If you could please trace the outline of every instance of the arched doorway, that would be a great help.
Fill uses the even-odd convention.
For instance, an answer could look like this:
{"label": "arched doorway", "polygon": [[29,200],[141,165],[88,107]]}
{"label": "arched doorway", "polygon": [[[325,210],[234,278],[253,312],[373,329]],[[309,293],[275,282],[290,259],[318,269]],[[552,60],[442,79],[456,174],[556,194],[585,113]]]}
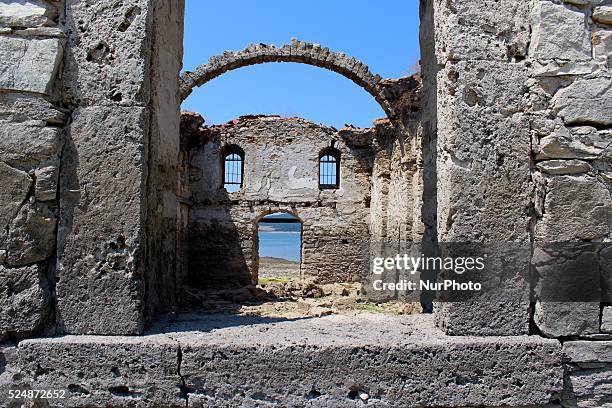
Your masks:
{"label": "arched doorway", "polygon": [[257,238],[255,244],[258,257],[258,282],[261,284],[275,282],[286,282],[300,279],[300,272],[302,241],[302,233],[303,227],[299,218],[292,214],[284,212],[275,212],[262,217],[257,223]]}

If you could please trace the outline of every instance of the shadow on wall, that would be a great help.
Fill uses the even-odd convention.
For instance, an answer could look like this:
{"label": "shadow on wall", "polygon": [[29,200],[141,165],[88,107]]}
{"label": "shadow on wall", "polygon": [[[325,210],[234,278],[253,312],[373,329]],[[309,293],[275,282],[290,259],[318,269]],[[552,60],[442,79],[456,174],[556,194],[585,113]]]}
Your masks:
{"label": "shadow on wall", "polygon": [[[232,208],[230,196],[224,189],[220,189],[221,199],[220,204],[191,208],[188,237],[188,285],[198,288],[204,288],[212,286],[242,286],[254,284],[251,272],[252,262],[247,262],[248,256],[254,248],[248,248],[248,239],[243,242],[243,238],[253,234],[253,228],[249,225],[242,225],[235,222],[235,217],[232,216]],[[239,228],[245,230],[240,232]]]}

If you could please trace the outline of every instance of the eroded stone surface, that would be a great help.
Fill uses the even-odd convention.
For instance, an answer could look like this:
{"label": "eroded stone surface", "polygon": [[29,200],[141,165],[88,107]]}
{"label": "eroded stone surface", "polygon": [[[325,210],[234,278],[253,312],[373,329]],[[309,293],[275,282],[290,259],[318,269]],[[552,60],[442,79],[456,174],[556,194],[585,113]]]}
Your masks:
{"label": "eroded stone surface", "polygon": [[602,332],[612,334],[612,306],[607,306],[605,307],[604,307],[602,312],[601,329]]}
{"label": "eroded stone surface", "polygon": [[0,163],[0,228],[5,228],[18,212],[20,207],[28,197],[33,181],[27,173],[11,167],[1,162]]}
{"label": "eroded stone surface", "polygon": [[[559,364],[558,343],[526,337],[490,338],[447,337],[434,328],[430,316],[412,316],[403,318],[364,314],[356,317],[334,316],[317,319],[270,322],[245,319],[244,324],[215,318],[208,321],[180,323],[166,330],[182,327],[179,332],[170,335],[181,344],[183,355],[181,373],[190,391],[190,406],[198,407],[205,403],[248,404],[263,398],[271,402],[300,405],[305,403],[312,390],[322,395],[309,401],[313,406],[330,404],[340,406],[351,406],[351,391],[364,390],[371,396],[371,402],[384,406],[411,406],[514,405],[520,400],[522,404],[542,404],[549,400],[555,389],[559,389],[561,372]],[[539,375],[548,373],[535,382],[528,382],[524,376],[529,371],[532,366]],[[485,362],[490,356],[498,362],[494,369]],[[204,338],[198,331],[209,332]]]}
{"label": "eroded stone surface", "polygon": [[2,123],[0,127],[0,160],[13,167],[35,167],[38,163],[43,162],[53,157],[57,157],[61,148],[60,129],[53,127],[42,127],[38,124],[32,125],[28,123]]}
{"label": "eroded stone surface", "polygon": [[572,363],[612,363],[612,341],[600,341],[596,342],[590,341],[568,341],[563,344],[563,349],[562,349],[564,361]]}
{"label": "eroded stone surface", "polygon": [[535,307],[534,320],[542,334],[551,338],[570,336],[585,335],[599,333],[599,303],[581,303],[573,302],[569,303],[555,302],[538,302]]}
{"label": "eroded stone surface", "polygon": [[8,252],[6,263],[11,266],[23,266],[43,261],[48,259],[52,256],[56,249],[56,235],[57,219],[56,215],[47,205],[40,203],[28,203],[23,206],[10,224],[6,247]]}
{"label": "eroded stone surface", "polygon": [[581,173],[585,173],[591,170],[591,166],[586,162],[578,160],[549,160],[537,164],[538,169],[543,172],[549,174],[555,175],[572,174]]}
{"label": "eroded stone surface", "polygon": [[[536,236],[539,240],[559,242],[567,240],[584,239],[596,239],[604,237],[610,233],[609,218],[612,204],[609,190],[594,177],[577,175],[575,176],[555,176],[547,180],[546,189],[545,209],[543,217],[536,227]],[[582,197],[578,200],[568,199],[570,197]]]}
{"label": "eroded stone surface", "polygon": [[612,404],[612,341],[569,341],[564,343],[562,351],[565,363],[564,396],[564,401],[568,406],[589,407],[605,407]]}
{"label": "eroded stone surface", "polygon": [[547,159],[585,159],[608,158],[612,157],[611,141],[610,136],[607,132],[600,132],[595,128],[587,126],[567,128],[562,125],[552,132],[541,138],[539,142],[536,159],[540,160]]}
{"label": "eroded stone surface", "polygon": [[573,10],[562,5],[546,1],[535,1],[533,13],[533,31],[530,53],[537,59],[558,59],[579,61],[591,59],[591,45],[588,31],[586,29],[586,15],[582,12]]}
{"label": "eroded stone surface", "polygon": [[33,27],[54,25],[58,16],[58,12],[56,6],[48,1],[40,0],[5,0],[0,3],[0,26],[19,27]]}
{"label": "eroded stone surface", "polygon": [[141,218],[145,164],[144,139],[148,123],[148,111],[143,108],[117,108],[92,107],[77,109],[73,114],[61,170],[61,210],[63,214],[59,229],[58,316],[67,333],[138,334],[142,330],[144,322],[141,249],[142,229]]}
{"label": "eroded stone surface", "polygon": [[0,67],[0,89],[23,91],[47,94],[51,91],[51,86],[57,72],[58,67],[62,57],[62,47],[58,39],[28,39],[0,36],[0,59],[3,63]]}
{"label": "eroded stone surface", "polygon": [[23,383],[31,387],[69,388],[68,400],[57,402],[58,406],[146,406],[146,402],[169,406],[221,406],[256,405],[262,402],[292,406],[354,406],[359,391],[369,396],[369,402],[378,406],[518,406],[547,404],[562,388],[561,346],[558,342],[534,337],[449,337],[434,328],[431,316],[398,317],[369,314],[355,316],[331,316],[317,319],[283,320],[230,316],[180,316],[176,322],[162,324],[150,334],[142,337],[69,336],[58,338],[21,341],[17,351],[17,364]]}
{"label": "eroded stone surface", "polygon": [[67,28],[72,34],[68,39],[67,62],[63,71],[65,98],[83,106],[100,105],[142,106],[148,103],[150,95],[149,79],[150,69],[150,30],[148,25],[152,6],[149,0],[134,0],[129,2],[115,1],[95,1],[66,0],[66,12]]}
{"label": "eroded stone surface", "polygon": [[566,124],[579,123],[579,124],[590,123],[601,125],[612,125],[612,115],[609,114],[612,110],[612,81],[609,75],[590,79],[581,79],[556,93],[552,101],[552,105],[556,113],[564,120]]}
{"label": "eroded stone surface", "polygon": [[54,339],[29,340],[19,343],[18,356],[19,370],[24,379],[21,381],[33,388],[67,389],[68,393],[66,401],[54,400],[57,407],[111,406],[132,406],[143,407],[152,405],[172,407],[185,406],[185,401],[181,396],[181,379],[179,373],[179,355],[178,344],[167,337],[161,336],[135,337],[108,337],[72,336]]}
{"label": "eroded stone surface", "polygon": [[612,25],[612,6],[608,5],[600,6],[595,8],[592,15],[592,19],[596,22],[608,25]]}
{"label": "eroded stone surface", "polygon": [[46,322],[51,304],[51,297],[44,272],[40,267],[34,266],[12,269],[6,268],[0,265],[0,341],[4,340],[9,337],[21,338],[25,336],[35,334]]}

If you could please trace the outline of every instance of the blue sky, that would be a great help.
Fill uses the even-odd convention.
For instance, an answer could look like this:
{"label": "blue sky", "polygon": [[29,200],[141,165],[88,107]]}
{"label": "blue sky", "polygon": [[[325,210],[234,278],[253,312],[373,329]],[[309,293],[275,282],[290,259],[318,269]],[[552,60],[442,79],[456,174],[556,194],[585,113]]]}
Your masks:
{"label": "blue sky", "polygon": [[[285,0],[186,0],[184,70],[192,70],[212,56],[220,54],[225,50],[240,50],[250,43],[272,43],[278,46],[290,42],[292,37],[319,44],[355,57],[368,65],[373,73],[386,77],[397,77],[410,74],[419,58],[418,32],[419,18],[419,0],[310,0],[306,2],[292,2]],[[269,63],[232,70],[195,90],[181,108],[201,113],[208,124],[223,123],[244,114],[278,114],[284,116],[299,116],[310,120],[339,128],[348,123],[361,127],[369,127],[374,119],[385,116],[382,109],[367,92],[341,75],[320,68],[294,63]]]}

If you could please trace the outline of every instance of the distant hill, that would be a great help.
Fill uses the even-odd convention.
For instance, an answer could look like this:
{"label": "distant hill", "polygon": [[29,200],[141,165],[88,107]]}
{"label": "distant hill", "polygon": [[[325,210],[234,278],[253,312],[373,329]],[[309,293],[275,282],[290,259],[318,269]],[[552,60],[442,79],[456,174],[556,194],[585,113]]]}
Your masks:
{"label": "distant hill", "polygon": [[299,222],[293,223],[271,223],[268,222],[264,223],[260,223],[259,230],[265,232],[301,232],[301,225]]}

